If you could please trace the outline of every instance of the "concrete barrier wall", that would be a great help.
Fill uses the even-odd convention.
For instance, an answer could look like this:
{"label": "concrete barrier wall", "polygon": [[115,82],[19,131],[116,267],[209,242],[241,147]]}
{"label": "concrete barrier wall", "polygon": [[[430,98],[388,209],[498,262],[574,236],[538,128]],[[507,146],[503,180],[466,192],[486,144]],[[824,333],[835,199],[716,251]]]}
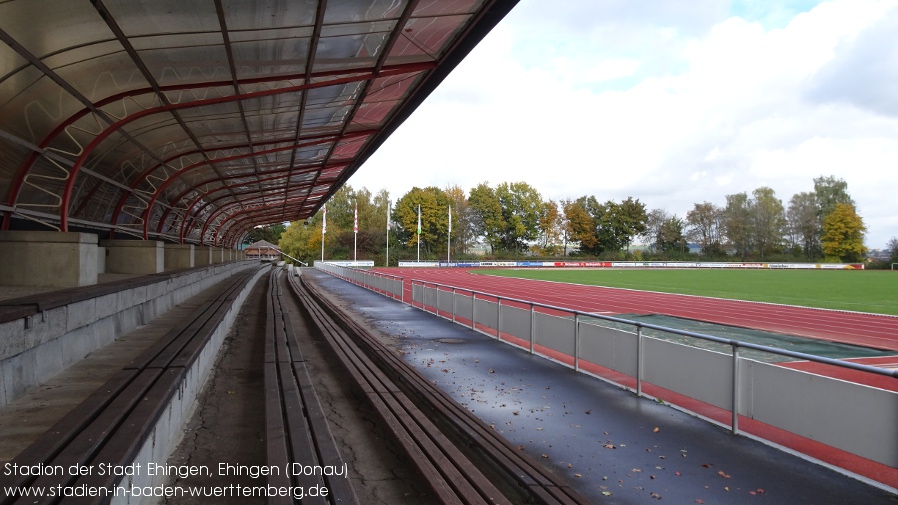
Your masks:
{"label": "concrete barrier wall", "polygon": [[730,411],[733,406],[732,398],[733,386],[733,355],[701,349],[687,345],[646,337],[642,340],[644,345],[644,380],[653,384],[661,385],[667,389]]}
{"label": "concrete barrier wall", "polygon": [[574,356],[576,352],[575,330],[575,323],[573,318],[567,318],[537,313],[535,327],[535,344],[541,346],[549,348],[553,350],[570,356]]}
{"label": "concrete barrier wall", "polygon": [[740,379],[742,395],[740,399],[740,413],[754,419],[893,467],[898,469],[898,393],[750,360],[740,360]]}
{"label": "concrete barrier wall", "polygon": [[112,342],[118,336],[129,332],[229,276],[255,266],[258,262],[235,262],[185,271],[179,275],[167,276],[152,284],[144,285],[46,310],[26,319],[18,319],[0,324],[0,405],[5,405],[94,351]]}

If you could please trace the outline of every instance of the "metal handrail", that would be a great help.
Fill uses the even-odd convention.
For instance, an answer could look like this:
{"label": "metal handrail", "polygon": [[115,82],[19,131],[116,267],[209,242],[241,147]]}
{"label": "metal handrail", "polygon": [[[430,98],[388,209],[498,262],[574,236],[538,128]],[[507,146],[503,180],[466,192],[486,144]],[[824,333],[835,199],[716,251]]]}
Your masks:
{"label": "metal handrail", "polygon": [[728,345],[734,348],[744,348],[821,363],[894,378],[898,379],[898,370],[892,370],[794,351],[699,333],[609,316],[591,313],[563,307],[504,296],[486,292],[417,279],[412,279],[410,284],[429,285],[456,291],[465,291],[478,295],[483,295],[493,298],[569,313],[576,316],[586,316],[597,319],[629,325],[639,328],[651,329]]}
{"label": "metal handrail", "polygon": [[309,267],[308,263],[302,261],[282,251],[279,251],[281,255],[285,256],[301,264],[306,267]]}
{"label": "metal handrail", "polygon": [[[335,265],[331,265],[326,262],[322,262],[330,268],[337,269],[344,269],[366,276],[376,277],[399,283],[400,291],[398,300],[403,303],[406,303],[404,299],[404,277],[385,273]],[[322,268],[321,270],[330,273],[339,277],[346,281],[355,283],[354,280],[342,274],[331,272],[329,270]],[[367,289],[371,289],[371,286],[369,282],[368,284],[358,284]],[[376,292],[376,289],[372,289]]]}

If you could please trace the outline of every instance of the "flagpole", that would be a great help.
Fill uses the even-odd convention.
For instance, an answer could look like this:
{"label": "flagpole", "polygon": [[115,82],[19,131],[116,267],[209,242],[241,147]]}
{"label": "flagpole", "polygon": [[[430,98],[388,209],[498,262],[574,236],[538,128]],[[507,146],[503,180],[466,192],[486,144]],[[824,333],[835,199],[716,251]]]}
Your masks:
{"label": "flagpole", "polygon": [[417,262],[420,263],[420,250],[421,228],[421,209],[419,203],[418,207],[418,211],[417,244]]}
{"label": "flagpole", "polygon": [[390,220],[390,203],[388,199],[386,202],[387,213],[386,220],[386,256],[385,267],[389,267],[389,242]]}
{"label": "flagpole", "polygon": [[447,264],[451,261],[450,257],[451,251],[451,239],[452,225],[452,221],[451,204],[448,208],[448,214],[449,222],[448,220],[447,254]]}
{"label": "flagpole", "polygon": [[357,268],[357,245],[358,223],[357,200],[354,207],[354,262]]}

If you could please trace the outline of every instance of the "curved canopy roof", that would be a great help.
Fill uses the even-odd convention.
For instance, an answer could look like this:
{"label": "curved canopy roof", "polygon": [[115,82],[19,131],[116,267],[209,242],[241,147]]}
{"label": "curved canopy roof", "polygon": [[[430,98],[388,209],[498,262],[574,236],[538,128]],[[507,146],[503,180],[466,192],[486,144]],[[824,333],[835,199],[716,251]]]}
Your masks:
{"label": "curved canopy roof", "polygon": [[162,240],[230,246],[238,242],[253,226],[302,219],[313,215],[518,0],[10,0],[0,3],[0,205],[3,229],[40,226],[69,231],[76,229]]}

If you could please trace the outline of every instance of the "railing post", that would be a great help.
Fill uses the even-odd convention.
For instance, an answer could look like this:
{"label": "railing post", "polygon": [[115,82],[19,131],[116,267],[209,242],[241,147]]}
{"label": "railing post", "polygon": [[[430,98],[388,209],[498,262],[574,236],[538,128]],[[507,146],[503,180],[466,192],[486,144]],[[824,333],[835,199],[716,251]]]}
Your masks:
{"label": "railing post", "polygon": [[739,433],[738,419],[739,403],[740,398],[739,369],[739,346],[735,343],[733,343],[733,378],[732,401],[732,431],[734,435]]}
{"label": "railing post", "polygon": [[574,317],[575,327],[575,346],[574,365],[575,371],[580,371],[579,367],[580,345],[580,328],[579,313],[575,313],[575,319]]}
{"label": "railing post", "polygon": [[637,324],[636,326],[637,334],[637,362],[636,393],[638,397],[642,397],[643,359],[643,345],[642,326]]}
{"label": "railing post", "polygon": [[452,289],[452,322],[455,323],[456,321],[456,289],[454,286]]}
{"label": "railing post", "polygon": [[471,328],[472,330],[476,330],[476,292],[472,292],[472,311]]}
{"label": "railing post", "polygon": [[529,351],[532,355],[534,351],[535,335],[535,316],[534,305],[531,301],[530,306],[530,346]]}
{"label": "railing post", "polygon": [[496,326],[497,332],[496,336],[497,340],[501,340],[501,298],[497,297],[497,324]]}

